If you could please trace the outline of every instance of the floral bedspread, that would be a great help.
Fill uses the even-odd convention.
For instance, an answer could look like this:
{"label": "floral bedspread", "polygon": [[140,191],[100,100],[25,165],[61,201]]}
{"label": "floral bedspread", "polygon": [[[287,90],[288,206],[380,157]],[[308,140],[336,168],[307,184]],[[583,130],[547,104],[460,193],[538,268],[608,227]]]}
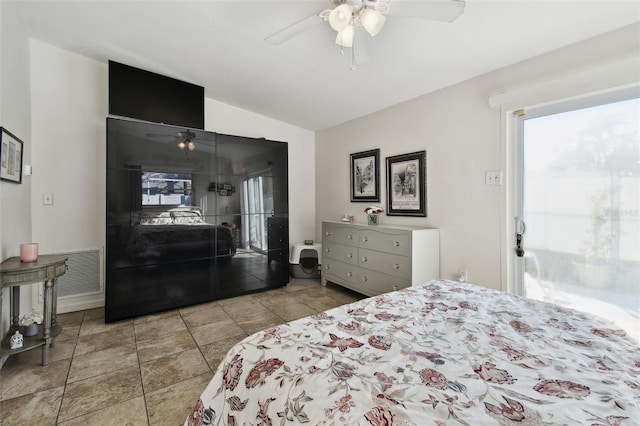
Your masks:
{"label": "floral bedspread", "polygon": [[367,299],[262,331],[246,338],[229,351],[184,425],[261,425],[294,424],[380,425],[640,425],[640,349],[619,330],[612,329],[603,321],[579,312],[481,287],[449,281],[433,281],[421,285]]}

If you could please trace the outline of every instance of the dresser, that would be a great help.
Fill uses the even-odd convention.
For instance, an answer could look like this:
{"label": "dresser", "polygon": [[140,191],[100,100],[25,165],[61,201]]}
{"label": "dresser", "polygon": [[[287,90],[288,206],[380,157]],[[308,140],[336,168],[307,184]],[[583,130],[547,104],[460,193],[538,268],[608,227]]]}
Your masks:
{"label": "dresser", "polygon": [[435,229],[404,226],[376,226],[338,222],[323,222],[322,243],[323,251],[322,274],[322,283],[332,282],[369,296],[392,291],[430,280],[439,278],[439,230]]}

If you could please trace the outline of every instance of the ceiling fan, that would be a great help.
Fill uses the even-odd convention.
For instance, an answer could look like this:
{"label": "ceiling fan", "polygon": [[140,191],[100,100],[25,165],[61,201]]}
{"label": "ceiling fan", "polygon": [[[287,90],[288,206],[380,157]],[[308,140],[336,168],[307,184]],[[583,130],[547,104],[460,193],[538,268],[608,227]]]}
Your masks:
{"label": "ceiling fan", "polygon": [[266,37],[265,41],[272,45],[279,45],[296,36],[320,24],[327,22],[337,33],[335,43],[344,48],[352,48],[355,54],[356,45],[365,51],[367,43],[358,43],[358,40],[362,40],[364,31],[372,38],[380,32],[386,21],[385,15],[412,18],[426,19],[447,22],[452,22],[463,13],[465,6],[465,0],[329,0],[333,8],[320,11],[280,30]]}
{"label": "ceiling fan", "polygon": [[202,140],[207,140],[196,137],[198,136],[195,133],[188,130],[180,131],[173,135],[161,134],[155,134],[149,133],[145,136],[152,138],[170,138],[174,139],[177,147],[182,150],[193,151],[196,149],[196,142]]}

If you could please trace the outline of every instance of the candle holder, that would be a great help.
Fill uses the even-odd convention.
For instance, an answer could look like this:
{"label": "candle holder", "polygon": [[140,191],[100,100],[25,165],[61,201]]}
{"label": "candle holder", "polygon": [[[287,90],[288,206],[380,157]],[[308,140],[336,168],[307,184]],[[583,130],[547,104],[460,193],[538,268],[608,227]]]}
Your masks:
{"label": "candle holder", "polygon": [[27,243],[20,245],[20,258],[21,262],[33,262],[37,261],[38,257],[38,253],[39,245],[38,243]]}

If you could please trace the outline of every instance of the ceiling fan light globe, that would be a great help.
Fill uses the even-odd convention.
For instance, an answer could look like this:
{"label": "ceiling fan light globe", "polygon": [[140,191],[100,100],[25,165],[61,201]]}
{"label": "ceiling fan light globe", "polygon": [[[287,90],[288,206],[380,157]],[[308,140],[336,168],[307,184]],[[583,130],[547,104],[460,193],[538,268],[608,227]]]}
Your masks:
{"label": "ceiling fan light globe", "polygon": [[338,33],[336,38],[335,43],[343,47],[352,47],[354,38],[355,28],[353,24],[350,24]]}
{"label": "ceiling fan light globe", "polygon": [[329,15],[329,24],[335,31],[339,32],[346,28],[349,24],[352,18],[353,8],[348,4],[343,4],[338,6],[331,11]]}
{"label": "ceiling fan light globe", "polygon": [[181,140],[178,144],[177,143],[178,148],[183,149],[185,149],[186,145],[186,143],[185,142]]}
{"label": "ceiling fan light globe", "polygon": [[361,10],[359,15],[360,21],[367,32],[373,37],[377,35],[384,25],[386,20],[386,17],[377,11],[369,8],[365,8]]}
{"label": "ceiling fan light globe", "polygon": [[189,151],[194,151],[195,149],[195,143],[193,141],[189,141],[187,145]]}

